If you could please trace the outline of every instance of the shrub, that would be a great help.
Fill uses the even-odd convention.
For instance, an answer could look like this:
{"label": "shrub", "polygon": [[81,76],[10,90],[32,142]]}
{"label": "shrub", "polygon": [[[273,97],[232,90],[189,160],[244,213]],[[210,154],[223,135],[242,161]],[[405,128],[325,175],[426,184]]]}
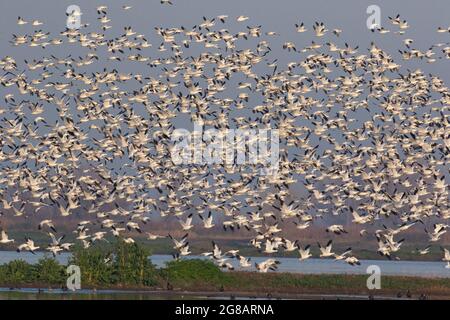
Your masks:
{"label": "shrub", "polygon": [[[104,247],[93,247],[86,249],[77,246],[73,251],[68,263],[80,267],[81,275],[81,285],[90,286],[96,286],[101,285],[106,287],[115,284],[135,286],[153,286],[157,284],[159,279],[159,272],[149,259],[149,251],[140,245],[136,244],[127,244],[122,240],[118,240],[114,247],[109,250]],[[48,285],[64,285],[68,276],[66,273],[66,266],[61,265],[53,258],[46,257],[39,260],[37,264],[31,265],[22,260],[14,260],[7,264],[0,265],[0,284],[22,285],[32,283],[36,283]]]}
{"label": "shrub", "polygon": [[77,248],[73,251],[71,259],[69,260],[69,264],[80,266],[81,276],[81,283],[87,285],[93,285],[106,284],[104,285],[114,284],[113,270],[112,265],[112,255],[107,251],[91,247],[87,249]]}
{"label": "shrub", "polygon": [[33,266],[35,275],[34,277],[38,283],[47,284],[57,285],[61,285],[65,283],[66,276],[65,271],[65,267],[59,264],[55,259],[46,257],[39,260],[37,264]]}
{"label": "shrub", "polygon": [[172,283],[180,285],[188,285],[198,283],[221,285],[225,283],[227,279],[226,273],[222,272],[219,267],[210,261],[198,259],[188,259],[184,260],[176,260],[168,262],[164,271],[163,272],[164,276]]}
{"label": "shrub", "polygon": [[149,286],[154,286],[157,282],[157,272],[155,267],[149,259],[150,254],[149,250],[135,243],[129,244],[126,243],[122,240],[118,240],[115,249],[114,270],[117,283],[142,286],[142,285]]}
{"label": "shrub", "polygon": [[14,260],[2,266],[2,277],[5,282],[11,284],[15,284],[31,283],[35,281],[33,274],[33,270],[32,266],[23,260]]}

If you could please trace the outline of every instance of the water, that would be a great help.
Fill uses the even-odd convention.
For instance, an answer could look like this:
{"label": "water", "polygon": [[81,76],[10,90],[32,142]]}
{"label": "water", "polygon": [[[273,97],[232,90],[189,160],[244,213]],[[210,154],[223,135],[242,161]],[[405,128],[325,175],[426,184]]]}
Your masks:
{"label": "water", "polygon": [[[450,277],[450,269],[445,269],[445,263],[436,261],[429,262],[421,261],[400,261],[378,260],[361,260],[361,266],[351,266],[341,261],[335,261],[332,259],[311,259],[301,262],[295,258],[277,258],[281,263],[278,268],[278,272],[286,272],[308,274],[366,274],[367,267],[371,265],[376,265],[380,268],[382,275],[412,276],[427,277],[435,277],[446,278]],[[41,252],[34,254],[26,252],[19,253],[12,251],[0,251],[0,265],[18,259],[22,259],[29,263],[34,264],[41,258],[48,254]],[[165,263],[172,260],[172,256],[168,255],[154,255],[150,257],[154,264],[159,267],[164,267]],[[55,258],[62,264],[66,264],[71,256],[67,253],[63,253]],[[265,260],[267,258],[261,257],[252,257],[250,261],[254,264]],[[238,267],[238,262],[235,260],[230,260],[238,270],[255,271],[255,268],[242,269]],[[199,256],[189,256],[184,259],[206,259],[205,257]]]}
{"label": "water", "polygon": [[[51,254],[42,252],[37,252],[34,254],[27,252],[5,251],[0,251],[0,264],[4,264],[14,260],[18,260],[20,259],[26,261],[27,263],[34,264],[38,262],[38,260],[44,257],[51,257]],[[54,258],[58,261],[58,262],[62,264],[67,264],[68,261],[71,255],[68,253],[62,253]]]}
{"label": "water", "polygon": [[[425,277],[435,277],[446,278],[450,277],[450,269],[445,269],[445,262],[430,261],[400,261],[378,260],[361,260],[361,266],[351,266],[344,262],[331,259],[310,259],[301,262],[295,258],[275,258],[281,262],[277,272],[284,272],[308,274],[366,274],[367,267],[373,265],[379,266],[382,275],[412,276]],[[173,258],[168,255],[156,255],[152,257],[152,262],[158,266],[164,266],[165,262]],[[231,261],[237,270],[254,271],[256,270],[253,268],[242,269],[238,267],[238,261]],[[252,257],[251,260],[254,263],[259,263],[268,258],[262,257]],[[204,259],[204,257],[194,256],[190,256],[189,259],[197,258]]]}
{"label": "water", "polygon": [[[191,300],[210,299],[230,299],[229,296],[211,294],[207,293],[186,294],[174,292],[148,291],[116,290],[101,290],[83,289],[72,292],[67,290],[57,289],[20,288],[0,288],[0,300],[183,300],[187,299]],[[249,297],[237,297],[236,299],[251,298]]]}
{"label": "water", "polygon": [[[53,289],[22,288],[18,289],[0,288],[0,300],[206,300],[249,300],[288,299],[277,295],[270,298],[263,296],[236,296],[232,294],[226,295],[222,293],[204,292],[206,293],[190,292],[172,292],[150,291],[98,290],[83,289],[75,292],[71,292],[66,290]],[[329,299],[333,300],[338,299],[366,300],[369,298],[365,295],[331,294],[302,294],[295,297],[296,300],[325,299]],[[375,299],[384,299],[395,300],[395,297],[383,296],[374,296]]]}

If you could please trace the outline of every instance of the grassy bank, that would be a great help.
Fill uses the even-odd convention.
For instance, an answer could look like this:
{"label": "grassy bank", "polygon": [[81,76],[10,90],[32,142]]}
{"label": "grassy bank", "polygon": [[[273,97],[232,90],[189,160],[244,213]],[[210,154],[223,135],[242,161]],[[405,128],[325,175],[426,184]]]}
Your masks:
{"label": "grassy bank", "polygon": [[280,296],[291,296],[313,294],[364,295],[386,295],[395,297],[400,293],[404,298],[408,292],[413,297],[417,298],[421,295],[435,297],[450,298],[450,279],[389,276],[382,277],[381,282],[382,288],[378,290],[368,290],[366,285],[367,275],[306,275],[290,273],[268,273],[244,272],[222,272],[212,263],[208,261],[192,260],[185,261],[171,262],[163,272],[169,273],[169,277],[176,290],[222,291],[239,292],[249,294]]}
{"label": "grassy bank", "polygon": [[[240,294],[251,296],[290,296],[313,294],[384,295],[397,296],[400,292],[404,298],[407,292],[413,297],[417,298],[421,295],[450,298],[450,279],[429,279],[412,277],[384,276],[381,280],[382,290],[368,290],[366,286],[367,275],[306,275],[286,273],[224,272],[211,262],[203,260],[189,260],[171,261],[163,268],[156,268],[148,258],[151,252],[137,244],[126,244],[120,241],[108,250],[95,248],[75,250],[69,264],[79,265],[81,272],[81,284],[83,288],[155,290],[177,292],[183,291]],[[57,287],[64,288],[66,284],[66,266],[60,264],[52,258],[47,257],[42,259],[36,264],[29,264],[22,260],[16,260],[0,266],[0,287]]]}

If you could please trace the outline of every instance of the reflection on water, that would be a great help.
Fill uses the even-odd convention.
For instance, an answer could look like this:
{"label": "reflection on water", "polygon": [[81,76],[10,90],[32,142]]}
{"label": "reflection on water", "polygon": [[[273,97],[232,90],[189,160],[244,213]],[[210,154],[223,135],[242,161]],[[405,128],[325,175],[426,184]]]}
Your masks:
{"label": "reflection on water", "polygon": [[[351,266],[341,261],[333,261],[333,259],[311,259],[301,262],[295,258],[276,258],[281,262],[278,272],[285,272],[309,274],[366,274],[366,270],[368,266],[373,265],[379,266],[383,275],[421,276],[422,277],[450,277],[450,269],[446,269],[444,262],[430,261],[400,261],[378,260],[361,260],[361,266]],[[13,260],[22,259],[29,263],[34,264],[46,254],[38,252],[34,255],[28,252],[19,253],[12,251],[0,251],[0,264],[6,263]],[[163,267],[165,263],[171,260],[173,256],[167,255],[153,255],[151,258],[152,262],[159,267]],[[56,258],[61,264],[66,264],[71,255],[67,253],[63,253]],[[260,262],[267,258],[262,257],[251,257],[251,263]],[[190,256],[185,259],[206,259],[205,257],[199,256]],[[232,261],[237,270],[241,270],[238,265],[237,260]],[[245,270],[256,271],[253,268]]]}
{"label": "reflection on water", "polygon": [[[47,289],[45,290],[33,288],[12,289],[4,288],[0,288],[0,300],[182,300],[219,299],[231,299],[231,296],[204,295],[198,294],[197,295],[178,293],[168,293],[152,291],[132,291],[110,290],[93,290],[85,289],[74,292],[58,289]],[[234,298],[232,299],[242,299],[246,298],[257,299],[254,297],[246,297]]]}
{"label": "reflection on water", "polygon": [[189,296],[165,295],[152,295],[141,293],[99,293],[101,294],[93,293],[80,293],[72,294],[65,293],[36,293],[17,291],[13,291],[9,292],[0,292],[0,300],[166,300],[201,299],[201,297]]}
{"label": "reflection on water", "polygon": [[[260,297],[252,296],[235,296],[230,293],[229,295],[209,293],[184,293],[172,292],[174,293],[151,291],[132,291],[110,290],[79,290],[75,293],[58,289],[46,290],[32,288],[14,289],[0,288],[0,300],[206,300],[276,300],[285,299],[287,298],[275,295],[270,297],[264,296]],[[294,296],[288,299],[305,300],[315,299],[326,300],[333,300],[337,299],[342,300],[348,299],[357,300],[367,300],[369,296],[361,295],[350,295],[342,294],[338,295],[332,294],[303,294]],[[394,297],[384,296],[382,297],[371,297],[378,299],[397,299]]]}

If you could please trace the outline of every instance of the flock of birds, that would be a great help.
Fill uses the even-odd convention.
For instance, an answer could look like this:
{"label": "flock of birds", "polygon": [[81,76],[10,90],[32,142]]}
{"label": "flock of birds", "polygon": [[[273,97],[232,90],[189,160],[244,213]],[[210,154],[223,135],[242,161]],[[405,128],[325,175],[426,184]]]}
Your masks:
{"label": "flock of birds", "polygon": [[[66,29],[58,34],[43,31],[42,22],[18,17],[19,32],[10,39],[13,46],[40,53],[42,57],[18,61],[12,56],[3,57],[0,61],[3,100],[0,104],[0,182],[1,215],[12,217],[41,218],[37,228],[49,236],[50,242],[44,249],[56,255],[71,248],[75,242],[64,242],[53,221],[74,215],[85,217],[74,230],[76,240],[86,248],[112,235],[132,244],[137,234],[145,233],[149,240],[171,237],[177,257],[190,255],[189,232],[223,228],[227,233],[238,229],[249,234],[249,245],[268,255],[284,252],[298,252],[300,262],[311,257],[311,245],[283,236],[283,227],[295,224],[298,236],[317,222],[320,226],[337,217],[347,217],[360,228],[360,238],[377,239],[377,253],[392,259],[405,241],[401,235],[411,228],[425,231],[431,245],[439,243],[449,227],[445,222],[450,216],[448,176],[450,156],[450,92],[440,76],[403,68],[392,55],[373,42],[367,50],[352,46],[342,40],[342,29],[331,30],[321,21],[309,27],[302,22],[293,26],[300,37],[311,37],[309,46],[301,47],[294,41],[285,42],[279,49],[294,61],[284,65],[274,58],[269,40],[281,36],[258,25],[248,25],[249,17],[239,16],[233,20],[243,31],[233,32],[226,28],[232,19],[225,15],[204,19],[193,27],[155,27],[156,38],[150,38],[127,25],[116,37],[106,5],[97,8],[99,31],[91,31],[92,25],[84,23],[79,30]],[[179,117],[198,122],[209,128],[278,129],[280,137],[280,158],[278,171],[270,176],[257,174],[264,164],[240,165],[174,165],[170,155],[174,145],[171,137]],[[393,29],[378,28],[372,31],[383,35],[390,32],[401,38],[403,47],[399,54],[404,61],[435,63],[450,59],[450,43],[436,43],[425,51],[415,48],[413,40],[405,38],[410,25],[397,15],[390,19]],[[222,268],[233,269],[232,258],[244,269],[254,265],[237,250],[223,251],[213,242],[212,251],[202,253]],[[350,248],[341,254],[334,251],[331,238],[327,244],[318,244],[321,258],[334,258],[355,266],[360,263]],[[181,232],[162,235],[144,231],[144,226],[163,219],[177,219]],[[273,256],[255,266],[259,272],[275,271],[280,262]],[[329,236],[346,237],[346,224],[334,224],[323,227]],[[41,248],[28,236],[16,250],[34,252]],[[56,48],[69,48],[71,53],[63,57],[51,53]],[[3,228],[0,244],[15,243]],[[450,252],[442,247],[445,261],[450,265]],[[438,33],[448,33],[450,28],[439,27]],[[425,255],[430,249],[418,249],[418,254]],[[122,6],[123,10],[132,11],[132,6]]]}

